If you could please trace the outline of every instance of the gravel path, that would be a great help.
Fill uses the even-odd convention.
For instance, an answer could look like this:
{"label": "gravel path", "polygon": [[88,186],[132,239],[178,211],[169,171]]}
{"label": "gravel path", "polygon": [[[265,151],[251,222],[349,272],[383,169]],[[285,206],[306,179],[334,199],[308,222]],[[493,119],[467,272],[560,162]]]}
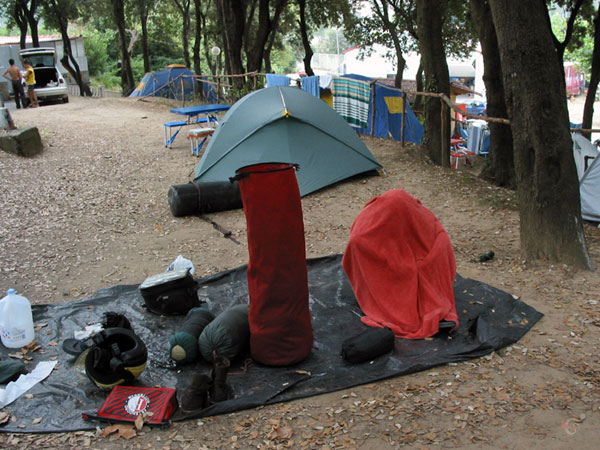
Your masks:
{"label": "gravel path", "polygon": [[[401,150],[397,142],[365,138],[367,145],[386,169],[386,176],[359,178],[321,191],[302,199],[308,257],[344,252],[352,221],[370,198],[393,188],[405,189],[435,213],[451,236],[460,275],[478,279],[514,294],[546,315],[517,345],[484,358],[343,391],[239,413],[178,424],[166,430],[144,429],[131,440],[101,431],[45,435],[0,434],[1,448],[311,448],[390,449],[409,444],[415,448],[438,446],[467,448],[592,447],[600,438],[600,350],[600,277],[597,272],[579,272],[562,265],[524,263],[519,252],[519,223],[513,193],[481,183],[472,169],[450,170],[431,166],[420,158],[418,149]],[[190,156],[187,139],[178,137],[172,150],[164,148],[162,123],[174,119],[167,104],[119,99],[72,99],[70,103],[12,112],[18,127],[37,125],[46,148],[42,155],[27,160],[0,151],[1,226],[0,231],[0,290],[12,287],[35,303],[52,303],[82,298],[107,285],[140,283],[145,277],[163,271],[179,253],[192,260],[200,277],[247,263],[248,258],[243,211],[239,210],[208,215],[231,232],[240,244],[225,238],[208,223],[195,217],[173,218],[168,207],[167,190],[173,184],[188,183],[198,159]],[[593,262],[600,267],[600,229],[585,227]],[[476,262],[479,255],[493,249],[497,257],[484,265]]]}

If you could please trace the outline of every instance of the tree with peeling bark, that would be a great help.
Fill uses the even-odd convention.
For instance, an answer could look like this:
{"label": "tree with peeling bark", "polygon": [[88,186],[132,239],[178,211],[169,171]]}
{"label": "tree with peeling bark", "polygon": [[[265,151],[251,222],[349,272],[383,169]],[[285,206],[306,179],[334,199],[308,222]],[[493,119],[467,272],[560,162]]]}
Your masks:
{"label": "tree with peeling bark", "polygon": [[593,267],[588,253],[581,215],[578,179],[572,152],[572,143],[569,131],[569,117],[564,96],[564,73],[558,61],[552,33],[545,4],[538,0],[514,2],[509,9],[502,0],[488,0],[492,15],[502,62],[502,71],[506,102],[514,143],[514,153],[520,214],[520,229],[521,247],[527,259],[546,259],[588,269]]}

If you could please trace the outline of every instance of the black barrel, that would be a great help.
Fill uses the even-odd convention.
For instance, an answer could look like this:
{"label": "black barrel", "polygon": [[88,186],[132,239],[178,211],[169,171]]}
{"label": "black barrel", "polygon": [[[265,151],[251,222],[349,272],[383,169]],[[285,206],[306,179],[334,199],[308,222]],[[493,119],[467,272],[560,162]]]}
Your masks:
{"label": "black barrel", "polygon": [[170,186],[168,193],[168,201],[172,214],[177,217],[229,210],[243,208],[238,182],[222,181],[224,182],[204,182],[202,183],[192,182],[185,184]]}

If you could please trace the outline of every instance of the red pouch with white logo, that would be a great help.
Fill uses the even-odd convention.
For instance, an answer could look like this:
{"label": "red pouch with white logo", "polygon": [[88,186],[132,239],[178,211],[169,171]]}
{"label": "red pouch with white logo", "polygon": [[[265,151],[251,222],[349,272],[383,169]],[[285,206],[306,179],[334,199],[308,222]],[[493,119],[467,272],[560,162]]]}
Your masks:
{"label": "red pouch with white logo", "polygon": [[90,413],[82,413],[83,419],[92,419],[113,422],[134,422],[140,414],[144,414],[144,424],[165,425],[178,406],[175,389],[167,388],[152,388],[116,385],[112,390],[96,414]]}

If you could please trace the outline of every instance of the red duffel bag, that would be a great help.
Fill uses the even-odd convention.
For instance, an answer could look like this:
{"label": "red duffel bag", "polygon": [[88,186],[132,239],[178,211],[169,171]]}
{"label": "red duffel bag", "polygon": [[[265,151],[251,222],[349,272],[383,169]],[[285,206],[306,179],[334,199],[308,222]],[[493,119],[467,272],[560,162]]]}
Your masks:
{"label": "red duffel bag", "polygon": [[250,342],[251,355],[254,360],[267,365],[281,366],[294,364],[306,358],[312,350],[313,335],[309,305],[309,296],[303,221],[299,189],[295,173],[297,166],[283,163],[267,163],[248,166],[237,170],[235,178],[239,184],[247,225],[249,260],[247,272],[250,303],[249,308]]}
{"label": "red duffel bag", "polygon": [[439,332],[440,324],[453,328],[458,327],[458,318],[455,307],[453,285],[456,272],[455,258],[450,240],[442,225],[432,212],[422,205],[420,201],[399,188],[376,197],[368,202],[353,223],[348,244],[343,257],[343,268],[348,277],[359,304],[365,315],[361,320],[367,325],[375,327],[390,327],[397,337],[413,339],[427,338]]}

